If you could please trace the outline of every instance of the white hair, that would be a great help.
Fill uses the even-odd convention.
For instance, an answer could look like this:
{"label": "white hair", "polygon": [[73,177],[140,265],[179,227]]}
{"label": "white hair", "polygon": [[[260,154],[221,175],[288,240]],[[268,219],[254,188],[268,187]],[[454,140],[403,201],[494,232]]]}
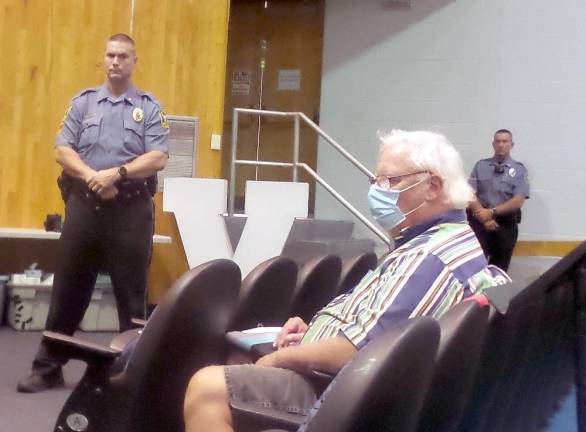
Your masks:
{"label": "white hair", "polygon": [[454,208],[465,209],[473,198],[473,191],[468,182],[464,171],[462,159],[457,151],[444,135],[426,131],[414,131],[410,132],[395,129],[389,132],[379,132],[378,136],[381,143],[379,153],[379,157],[388,150],[410,162],[414,167],[423,171],[428,171],[440,177],[443,181],[443,188],[446,199]]}

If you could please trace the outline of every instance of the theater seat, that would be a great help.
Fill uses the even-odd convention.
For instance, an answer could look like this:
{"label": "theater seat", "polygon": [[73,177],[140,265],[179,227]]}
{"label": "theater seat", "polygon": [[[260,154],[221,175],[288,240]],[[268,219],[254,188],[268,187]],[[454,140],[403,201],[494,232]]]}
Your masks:
{"label": "theater seat", "polygon": [[96,432],[161,431],[183,431],[182,405],[187,383],[194,372],[202,367],[221,361],[225,348],[224,336],[228,323],[236,305],[241,276],[237,264],[228,260],[215,260],[192,269],[175,282],[151,316],[131,350],[126,350],[126,360],[113,373],[111,367],[123,352],[120,348],[106,347],[80,341],[74,338],[50,332],[44,332],[44,338],[48,341],[51,351],[64,358],[81,360],[87,363],[87,369],[82,379],[71,394],[59,416],[54,431],[59,432],[86,431]]}
{"label": "theater seat", "polygon": [[318,310],[324,306],[336,295],[341,269],[341,260],[339,256],[335,255],[326,255],[311,259],[300,270],[294,292],[289,317],[298,316],[308,323]]}
{"label": "theater seat", "polygon": [[426,396],[421,418],[417,430],[421,432],[433,432],[437,431],[448,432],[454,431],[458,426],[470,394],[478,366],[488,324],[488,317],[489,307],[480,305],[477,301],[473,300],[459,303],[446,312],[439,320],[441,335],[433,377],[429,390]]}
{"label": "theater seat", "polygon": [[440,334],[438,323],[430,317],[421,317],[399,323],[356,354],[353,360],[342,369],[324,392],[308,417],[285,413],[244,403],[233,404],[231,408],[237,432],[246,432],[275,429],[290,431],[323,432],[354,432],[387,431],[407,432],[415,430],[425,394],[430,381]]}
{"label": "theater seat", "polygon": [[282,256],[278,256],[265,261],[258,265],[248,274],[242,282],[239,295],[239,303],[234,317],[229,326],[230,331],[247,329],[259,326],[281,326],[288,317],[292,297],[297,278],[297,265],[292,259]]}
{"label": "theater seat", "polygon": [[337,292],[338,295],[346,293],[355,287],[369,270],[373,270],[377,264],[377,255],[373,252],[368,252],[356,256],[343,261]]}

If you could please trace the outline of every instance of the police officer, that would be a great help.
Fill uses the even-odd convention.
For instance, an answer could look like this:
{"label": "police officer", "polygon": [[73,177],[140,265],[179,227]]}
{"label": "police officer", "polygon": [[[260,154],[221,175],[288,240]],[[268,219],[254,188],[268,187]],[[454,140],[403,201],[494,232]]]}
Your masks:
{"label": "police officer", "polygon": [[[154,218],[152,197],[156,172],[164,168],[168,157],[168,124],[159,104],[152,96],[135,88],[130,78],[137,60],[134,41],[126,34],[115,34],[108,39],[103,61],[107,79],[102,86],[85,90],[75,97],[66,113],[56,140],[56,160],[64,168],[60,184],[66,204],[64,225],[59,244],[59,263],[55,273],[50,309],[46,325],[47,330],[72,335],[77,328],[89,303],[98,272],[105,269],[110,275],[116,299],[121,331],[131,328],[131,317],[144,318],[146,278],[151,253]],[[20,381],[17,388],[21,392],[37,392],[48,388],[63,386],[62,362],[50,353],[46,345],[42,342],[33,363],[32,375]]]}
{"label": "police officer", "polygon": [[512,134],[508,129],[501,129],[495,132],[493,141],[494,157],[478,161],[473,168],[470,178],[470,183],[476,193],[476,199],[469,205],[468,212],[470,224],[475,232],[490,263],[495,265],[506,271],[509,266],[513,251],[518,235],[518,224],[521,220],[521,208],[526,198],[529,198],[529,190],[528,171],[522,163],[514,160],[509,156],[514,144]]}

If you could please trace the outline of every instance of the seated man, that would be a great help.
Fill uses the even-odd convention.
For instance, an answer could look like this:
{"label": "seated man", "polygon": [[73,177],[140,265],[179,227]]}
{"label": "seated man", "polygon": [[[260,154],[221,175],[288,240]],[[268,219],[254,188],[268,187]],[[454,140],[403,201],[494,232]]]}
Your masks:
{"label": "seated man", "polygon": [[307,376],[309,371],[318,370],[335,374],[352,358],[357,351],[397,322],[424,314],[438,318],[454,304],[489,287],[510,280],[505,272],[488,265],[478,241],[467,222],[464,211],[473,195],[464,173],[461,157],[444,136],[435,133],[394,131],[382,136],[376,169],[376,178],[367,195],[373,217],[394,238],[396,247],[375,270],[366,275],[352,291],[336,298],[314,316],[309,326],[297,317],[287,321],[277,339],[277,350],[258,360],[255,365],[213,366],[202,369],[194,375],[188,387],[184,408],[187,431],[233,431],[229,402],[241,400],[296,413],[306,414],[319,396],[318,390]]}

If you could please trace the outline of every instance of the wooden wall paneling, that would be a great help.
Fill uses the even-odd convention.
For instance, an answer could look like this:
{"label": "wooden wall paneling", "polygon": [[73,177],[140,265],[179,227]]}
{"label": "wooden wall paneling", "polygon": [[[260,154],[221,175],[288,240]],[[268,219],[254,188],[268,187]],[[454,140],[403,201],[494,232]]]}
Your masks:
{"label": "wooden wall paneling", "polygon": [[[209,149],[211,133],[221,133],[223,121],[223,104],[229,0],[135,0],[134,16],[130,17],[132,0],[64,0],[40,1],[4,0],[0,6],[0,42],[4,52],[0,59],[0,137],[0,201],[0,226],[41,228],[47,213],[63,212],[63,205],[55,182],[60,170],[54,161],[53,144],[58,127],[71,98],[83,88],[99,85],[105,80],[101,65],[105,39],[110,35],[119,32],[129,33],[132,19],[132,36],[137,40],[139,61],[134,79],[139,87],[152,92],[160,99],[169,113],[198,116],[200,120],[200,146],[198,150],[197,175],[204,177],[218,177],[220,173],[220,153]],[[188,268],[173,216],[161,212],[161,195],[155,198],[157,205],[157,232],[173,236],[173,245],[155,245],[151,275],[151,297],[156,301],[174,280]]]}
{"label": "wooden wall paneling", "polygon": [[72,96],[85,87],[100,84],[103,80],[100,64],[104,41],[112,32],[127,31],[129,20],[129,0],[38,1],[5,0],[0,8],[0,41],[3,51],[0,67],[2,78],[0,82],[0,154],[0,199],[4,205],[0,207],[0,226],[41,228],[47,213],[63,212],[63,207],[55,181],[60,170],[54,161],[53,144],[59,124]]}
{"label": "wooden wall paneling", "polygon": [[[196,176],[201,177],[220,177],[220,152],[210,150],[211,133],[222,133],[225,66],[226,61],[228,16],[230,4],[228,0],[186,0],[182,1],[166,0],[141,0],[136,2],[133,35],[137,43],[139,61],[134,79],[138,86],[155,94],[160,100],[169,114],[195,116],[199,118],[199,145],[197,151]],[[155,303],[162,297],[173,281],[188,269],[183,248],[173,214],[162,213],[162,195],[156,194],[156,232],[173,237],[172,245],[156,245],[153,252],[152,263],[149,274],[149,301]]]}

